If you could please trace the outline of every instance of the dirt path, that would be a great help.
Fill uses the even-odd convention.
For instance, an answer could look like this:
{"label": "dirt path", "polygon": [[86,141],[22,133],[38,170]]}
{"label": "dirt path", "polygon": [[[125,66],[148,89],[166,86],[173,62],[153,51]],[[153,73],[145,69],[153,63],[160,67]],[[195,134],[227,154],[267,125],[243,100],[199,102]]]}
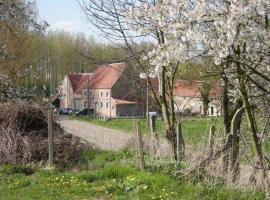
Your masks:
{"label": "dirt path", "polygon": [[109,150],[116,151],[124,148],[130,145],[134,140],[133,135],[124,133],[119,131],[106,128],[99,126],[93,125],[89,123],[76,120],[66,119],[68,118],[61,118],[60,120],[60,124],[64,129],[67,132],[71,134],[79,137],[87,141],[91,144],[103,150]]}
{"label": "dirt path", "polygon": [[[129,133],[125,133],[120,131],[102,127],[85,122],[61,117],[59,120],[60,125],[64,128],[65,131],[71,134],[79,137],[85,140],[94,146],[102,150],[106,150],[115,151],[123,149],[128,148],[132,149],[137,148],[137,140],[135,136]],[[170,152],[168,143],[163,139],[159,139],[158,145],[160,150],[154,154],[162,157],[168,157]],[[144,136],[143,140],[144,142],[144,150],[148,152],[152,151],[151,150],[150,139],[151,138]]]}

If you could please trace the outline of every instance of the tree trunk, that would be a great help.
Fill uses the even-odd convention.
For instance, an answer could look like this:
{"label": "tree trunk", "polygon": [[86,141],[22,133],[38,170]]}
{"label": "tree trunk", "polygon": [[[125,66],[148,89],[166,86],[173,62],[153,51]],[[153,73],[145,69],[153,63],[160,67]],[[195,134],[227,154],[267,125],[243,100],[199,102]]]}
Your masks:
{"label": "tree trunk", "polygon": [[229,153],[231,148],[232,140],[232,135],[230,134],[228,134],[226,138],[226,141],[222,150],[223,155],[222,162],[222,169],[223,175],[226,175],[228,171],[229,163],[229,155],[230,155]]}
{"label": "tree trunk", "polygon": [[[172,158],[176,160],[177,158],[177,139],[176,134],[177,136],[176,129],[176,119],[175,117],[173,100],[173,96],[170,96],[166,95],[166,90],[169,90],[166,86],[168,87],[165,83],[165,68],[163,67],[159,77],[160,89],[159,87],[160,99],[161,105],[165,128],[165,136],[168,141],[169,141],[171,148],[171,154]],[[173,90],[173,86],[169,89]],[[173,91],[167,92],[167,94],[172,92]],[[180,148],[185,148],[183,147],[182,147]]]}
{"label": "tree trunk", "polygon": [[225,136],[224,147],[224,154],[222,160],[222,171],[224,176],[226,174],[228,170],[229,160],[229,154],[228,154],[231,144],[231,137],[229,137],[230,131],[230,126],[231,122],[229,112],[229,107],[228,88],[228,79],[227,77],[223,77],[224,84],[223,91],[223,102],[222,100],[223,112],[224,117],[223,119]]}
{"label": "tree trunk", "polygon": [[221,78],[223,79],[224,83],[223,89],[223,93],[222,98],[223,98],[222,102],[223,110],[223,114],[224,116],[223,121],[225,129],[225,136],[227,136],[230,132],[231,121],[229,111],[229,105],[228,88],[228,78],[226,77]]}
{"label": "tree trunk", "polygon": [[230,155],[229,154],[231,146],[232,140],[232,135],[230,135],[231,129],[232,118],[233,118],[239,108],[240,109],[243,105],[242,100],[239,99],[232,110],[230,111],[229,101],[228,92],[228,79],[227,77],[223,77],[224,84],[223,91],[223,99],[222,103],[223,107],[224,121],[223,119],[224,126],[225,138],[223,150],[222,167],[222,171],[224,176],[225,175],[228,173],[229,163],[229,159]]}
{"label": "tree trunk", "polygon": [[209,102],[208,98],[206,99],[207,98],[204,99],[203,97],[203,116],[206,117],[207,115],[207,114],[209,107]]}
{"label": "tree trunk", "polygon": [[266,171],[266,165],[261,142],[259,138],[258,139],[255,117],[252,110],[252,106],[251,106],[249,101],[247,92],[246,91],[246,87],[244,83],[240,84],[240,89],[242,97],[245,107],[249,123],[249,125],[252,135],[253,143],[257,157],[258,157],[258,166],[255,167],[259,167],[257,168],[261,169],[262,175],[262,181],[261,179],[262,185],[264,190],[268,191],[269,189],[268,177]]}

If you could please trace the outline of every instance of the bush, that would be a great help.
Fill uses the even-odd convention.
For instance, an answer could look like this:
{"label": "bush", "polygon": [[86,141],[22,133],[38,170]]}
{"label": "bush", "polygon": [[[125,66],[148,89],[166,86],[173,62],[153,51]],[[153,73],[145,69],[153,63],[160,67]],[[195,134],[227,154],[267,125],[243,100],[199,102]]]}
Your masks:
{"label": "bush", "polygon": [[26,175],[30,175],[34,174],[35,170],[32,167],[24,165],[12,165],[6,164],[8,165],[4,165],[0,171],[1,173],[9,175],[13,175],[18,173]]}
{"label": "bush", "polygon": [[[25,101],[21,101],[2,103],[0,105],[0,164],[25,164],[31,162],[37,163],[42,161],[44,165],[48,157],[48,151],[47,108],[46,106],[39,103]],[[81,145],[81,144],[79,139],[69,134],[65,134],[59,124],[55,121],[53,121],[54,135],[54,153],[55,163],[60,164],[63,166],[68,165],[77,161],[79,157],[80,150],[85,147]]]}

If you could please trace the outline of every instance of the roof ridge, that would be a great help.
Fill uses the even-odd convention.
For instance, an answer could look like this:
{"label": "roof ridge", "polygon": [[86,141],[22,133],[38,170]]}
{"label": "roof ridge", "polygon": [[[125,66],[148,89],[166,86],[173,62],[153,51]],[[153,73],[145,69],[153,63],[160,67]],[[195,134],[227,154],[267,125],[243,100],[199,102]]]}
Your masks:
{"label": "roof ridge", "polygon": [[90,88],[97,89],[108,89],[112,88],[119,79],[124,71],[127,67],[128,66],[124,63],[112,63],[110,64],[102,65],[96,68],[92,77],[90,80]]}

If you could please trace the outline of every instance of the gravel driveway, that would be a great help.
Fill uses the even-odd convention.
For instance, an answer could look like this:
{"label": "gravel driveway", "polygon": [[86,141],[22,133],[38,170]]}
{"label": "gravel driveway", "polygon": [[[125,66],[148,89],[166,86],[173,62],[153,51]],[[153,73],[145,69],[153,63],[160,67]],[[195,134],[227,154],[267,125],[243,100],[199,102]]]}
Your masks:
{"label": "gravel driveway", "polygon": [[135,142],[133,135],[110,129],[99,126],[94,125],[89,123],[76,120],[72,120],[67,118],[61,118],[60,120],[60,124],[64,129],[67,132],[71,134],[79,137],[85,140],[91,144],[103,150],[109,150],[116,151],[127,147]]}
{"label": "gravel driveway", "polygon": [[[79,137],[87,141],[93,146],[103,150],[115,151],[127,148],[132,149],[137,148],[137,137],[129,133],[125,133],[120,131],[102,127],[91,124],[86,122],[60,117],[58,119],[60,124],[66,132]],[[155,152],[155,155],[163,157],[170,157],[170,152],[168,143],[163,139],[159,139],[158,143],[159,149],[158,147],[158,152]],[[144,151],[151,152],[151,143],[149,137],[143,136],[144,147]]]}

